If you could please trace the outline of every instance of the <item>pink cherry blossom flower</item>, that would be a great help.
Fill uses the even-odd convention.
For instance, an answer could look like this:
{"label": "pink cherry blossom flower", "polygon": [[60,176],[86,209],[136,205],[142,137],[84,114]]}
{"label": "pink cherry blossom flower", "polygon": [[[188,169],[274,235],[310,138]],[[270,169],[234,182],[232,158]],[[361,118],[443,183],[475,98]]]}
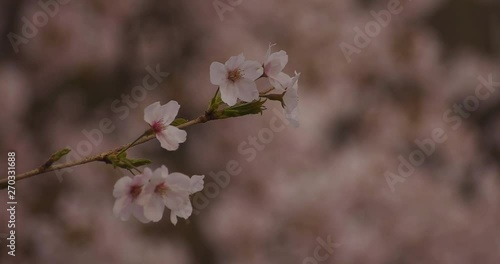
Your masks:
{"label": "pink cherry blossom flower", "polygon": [[192,214],[192,206],[189,197],[194,191],[200,191],[203,187],[203,176],[195,176],[192,178],[180,173],[169,173],[167,167],[163,166],[154,171],[149,184],[145,187],[144,194],[138,202],[140,204],[144,206],[144,216],[154,222],[158,222],[162,218],[165,206],[166,207],[171,210],[170,220],[175,225],[177,222],[177,216],[187,219]]}
{"label": "pink cherry blossom flower", "polygon": [[278,52],[271,53],[271,49],[274,44],[269,46],[266,56],[266,60],[264,64],[264,75],[268,77],[270,83],[278,92],[283,92],[288,85],[291,80],[290,76],[282,72],[284,68],[288,62],[288,56],[286,52],[282,50]]}
{"label": "pink cherry blossom flower", "polygon": [[172,151],[178,149],[180,143],[186,142],[187,133],[185,131],[181,130],[176,127],[170,125],[174,120],[178,113],[180,106],[176,101],[171,101],[166,104],[161,106],[159,102],[156,102],[146,107],[144,111],[144,119],[151,127],[156,135],[156,137],[160,142],[162,147],[168,150]]}
{"label": "pink cherry blossom flower", "polygon": [[298,104],[299,100],[298,93],[298,80],[301,74],[296,72],[294,77],[292,78],[288,88],[287,88],[285,93],[283,96],[284,109],[285,115],[290,122],[294,127],[298,127],[299,125],[298,114]]}
{"label": "pink cherry blossom flower", "polygon": [[148,183],[150,176],[147,171],[151,172],[147,167],[144,174],[134,176],[134,178],[127,176],[123,177],[116,182],[114,186],[113,195],[116,199],[113,209],[114,215],[118,217],[123,221],[128,220],[131,214],[135,216],[138,220],[144,223],[150,222],[144,215],[143,207],[136,203],[142,194],[144,189],[144,186]]}
{"label": "pink cherry blossom flower", "polygon": [[245,61],[245,55],[241,54],[237,56],[233,56],[224,64],[217,62],[213,62],[210,67],[210,79],[211,83],[220,86],[221,100],[230,106],[236,105],[238,99],[246,102],[250,102],[259,98],[259,93],[255,84],[255,80],[262,76],[263,72],[263,69],[261,64],[255,61]]}

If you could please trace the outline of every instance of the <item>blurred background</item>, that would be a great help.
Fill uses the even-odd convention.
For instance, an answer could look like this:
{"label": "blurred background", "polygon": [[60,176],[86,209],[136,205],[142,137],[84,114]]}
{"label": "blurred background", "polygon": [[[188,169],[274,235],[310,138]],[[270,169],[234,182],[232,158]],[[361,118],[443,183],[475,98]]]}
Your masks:
{"label": "blurred background", "polygon": [[[242,1],[231,0],[155,1],[3,0],[0,4],[0,118],[0,148],[5,159],[0,166],[6,172],[6,151],[16,151],[18,174],[39,166],[54,152],[66,146],[95,154],[132,141],[146,129],[142,109],[153,102],[175,100],[181,104],[180,116],[190,119],[202,114],[216,89],[209,81],[209,64],[214,61],[225,62],[229,57],[244,52],[246,58],[263,62],[269,43],[277,43],[275,50],[286,50],[290,60],[284,72],[292,75],[295,70],[302,73],[299,83],[301,127],[289,127],[272,135],[251,160],[238,147],[268,130],[279,104],[270,101],[264,114],[207,123],[187,128],[188,140],[175,152],[164,151],[155,139],[128,152],[130,156],[152,158],[152,168],[165,164],[172,171],[207,175],[205,184],[213,186],[192,197],[200,201],[190,219],[173,226],[167,215],[158,223],[142,224],[132,218],[125,223],[113,216],[113,184],[127,172],[99,163],[90,163],[58,176],[53,171],[17,183],[16,257],[7,256],[5,235],[0,235],[0,263],[374,263],[378,264],[461,263],[500,263],[500,93],[493,90],[485,100],[472,100],[481,77],[500,82],[500,2],[492,0],[424,0],[416,1],[376,0]],[[414,141],[432,137],[434,129],[443,129],[447,138],[405,178],[397,175],[401,157],[407,160],[418,148]],[[144,94],[135,89],[149,73],[147,67],[170,73]],[[111,120],[113,132],[103,134],[102,142],[85,148],[86,133],[99,129],[101,120]],[[225,187],[216,183],[210,174],[222,175],[231,159],[239,163],[241,170]],[[7,234],[7,211],[0,210],[0,234]],[[364,31],[369,24],[368,45],[356,46],[362,40],[354,28]],[[469,98],[469,106],[462,116],[453,107]],[[397,10],[383,26],[374,14],[385,14]],[[0,190],[2,209],[7,201],[7,192]],[[351,54],[342,50],[349,45]]]}

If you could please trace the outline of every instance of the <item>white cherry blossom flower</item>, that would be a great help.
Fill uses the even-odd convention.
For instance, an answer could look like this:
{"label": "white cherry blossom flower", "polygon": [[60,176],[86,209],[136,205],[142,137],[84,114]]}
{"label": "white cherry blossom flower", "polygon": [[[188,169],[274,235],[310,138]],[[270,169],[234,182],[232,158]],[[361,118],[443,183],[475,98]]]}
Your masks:
{"label": "white cherry blossom flower", "polygon": [[255,80],[262,76],[263,72],[263,69],[261,64],[255,61],[245,61],[244,54],[230,57],[228,61],[224,64],[217,62],[213,62],[210,66],[210,79],[211,83],[220,87],[221,99],[230,106],[236,105],[238,97],[241,101],[250,102],[259,98],[259,93],[255,84]]}
{"label": "white cherry blossom flower", "polygon": [[168,150],[172,151],[178,149],[180,143],[186,142],[187,133],[185,131],[181,130],[174,126],[170,125],[174,120],[178,113],[180,106],[176,101],[171,101],[164,105],[160,105],[160,102],[156,102],[146,107],[144,111],[144,119],[151,127],[156,135],[156,137],[160,142],[162,147]]}
{"label": "white cherry blossom flower", "polygon": [[288,62],[288,56],[286,52],[282,50],[278,52],[271,53],[271,48],[276,44],[270,44],[266,56],[266,60],[264,64],[264,75],[268,77],[270,83],[278,92],[283,92],[288,85],[291,80],[290,76],[282,72],[284,68]]}
{"label": "white cherry blossom flower", "polygon": [[154,171],[150,181],[138,203],[144,206],[144,216],[154,222],[158,222],[162,218],[165,206],[171,210],[170,220],[175,225],[177,222],[177,216],[187,219],[192,214],[192,207],[189,196],[194,191],[200,191],[203,187],[203,176],[195,176],[191,178],[183,174],[174,172],[169,174],[167,167],[163,166]]}
{"label": "white cherry blossom flower", "polygon": [[145,174],[137,175],[132,178],[128,176],[123,177],[116,182],[114,186],[113,195],[116,199],[113,209],[113,212],[115,216],[120,218],[123,221],[128,220],[131,214],[135,216],[135,217],[144,224],[150,221],[144,216],[144,212],[143,207],[138,204],[137,202],[139,198],[142,194],[145,186],[148,182],[151,175],[147,173],[148,168],[145,168]]}
{"label": "white cherry blossom flower", "polygon": [[301,74],[296,72],[294,77],[292,77],[291,81],[288,88],[287,88],[285,93],[283,96],[284,109],[285,115],[290,122],[294,127],[298,127],[299,125],[298,114],[298,104],[299,100],[298,93],[298,82],[300,75]]}

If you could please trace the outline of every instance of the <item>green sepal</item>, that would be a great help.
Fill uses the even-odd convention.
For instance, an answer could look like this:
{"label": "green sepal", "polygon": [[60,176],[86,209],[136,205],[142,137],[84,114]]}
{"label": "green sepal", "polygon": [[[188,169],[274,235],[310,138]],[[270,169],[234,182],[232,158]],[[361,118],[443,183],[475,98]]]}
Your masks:
{"label": "green sepal", "polygon": [[188,122],[188,120],[183,118],[177,118],[170,124],[173,126],[178,126],[183,124],[187,122]]}
{"label": "green sepal", "polygon": [[280,94],[275,94],[261,95],[261,97],[263,97],[273,101],[278,101],[282,103],[282,105],[284,104],[283,99],[284,93]]}
{"label": "green sepal", "polygon": [[207,110],[207,112],[211,112],[216,111],[223,102],[220,93],[219,89],[218,87],[215,94],[211,100]]}
{"label": "green sepal", "polygon": [[123,152],[119,154],[111,154],[107,156],[105,162],[113,165],[114,168],[118,168],[117,167],[130,170],[138,167],[146,165],[151,163],[151,161],[147,159],[137,158],[139,159],[131,159],[127,158],[127,156],[126,152]]}
{"label": "green sepal", "polygon": [[221,119],[241,116],[255,114],[262,114],[263,111],[266,110],[264,104],[267,100],[258,100],[247,103],[238,104],[234,106],[228,107],[220,111],[216,112],[216,114],[217,118]]}
{"label": "green sepal", "polygon": [[152,160],[144,159],[138,158],[140,159],[130,159],[130,162],[133,166],[138,167],[150,164]]}

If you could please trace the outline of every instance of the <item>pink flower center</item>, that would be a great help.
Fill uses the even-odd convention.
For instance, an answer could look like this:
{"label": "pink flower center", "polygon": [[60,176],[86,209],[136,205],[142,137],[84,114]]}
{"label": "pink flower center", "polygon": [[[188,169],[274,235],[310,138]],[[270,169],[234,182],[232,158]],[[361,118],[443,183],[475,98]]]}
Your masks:
{"label": "pink flower center", "polygon": [[231,71],[228,73],[228,79],[234,82],[243,78],[243,74],[241,70],[240,69],[236,69]]}
{"label": "pink flower center", "polygon": [[165,129],[165,125],[163,124],[163,120],[158,120],[160,121],[155,121],[151,126],[153,130],[155,133],[159,133]]}
{"label": "pink flower center", "polygon": [[165,193],[169,190],[168,186],[167,186],[163,183],[160,184],[155,187],[155,193],[157,193],[161,195],[167,194]]}
{"label": "pink flower center", "polygon": [[131,188],[129,192],[132,197],[133,200],[137,198],[140,194],[142,191],[142,185],[133,185],[135,186],[131,186]]}

